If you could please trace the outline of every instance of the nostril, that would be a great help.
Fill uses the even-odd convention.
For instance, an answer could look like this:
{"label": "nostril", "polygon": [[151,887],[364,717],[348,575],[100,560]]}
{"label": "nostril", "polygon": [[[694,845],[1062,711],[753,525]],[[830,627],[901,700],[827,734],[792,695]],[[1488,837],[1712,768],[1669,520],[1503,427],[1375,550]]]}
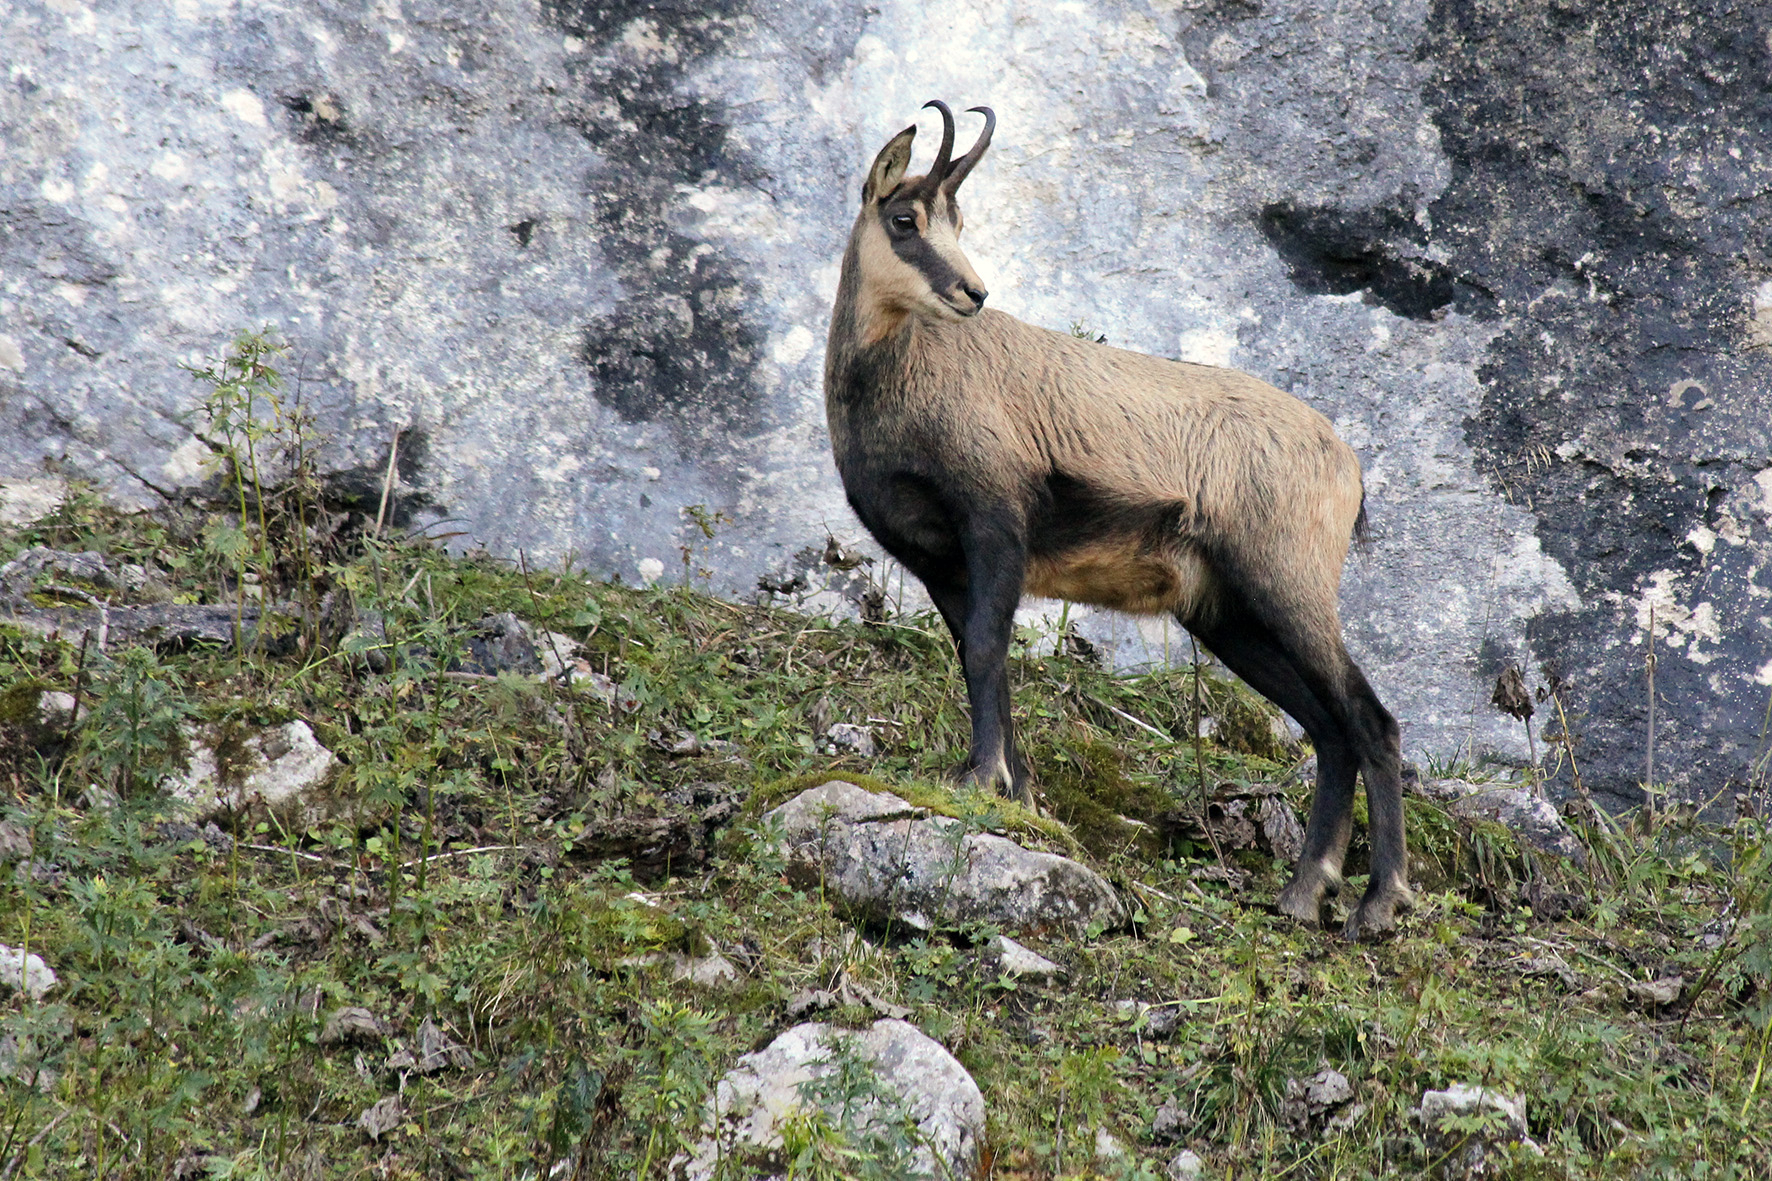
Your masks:
{"label": "nostril", "polygon": [[963,289],[966,295],[969,296],[976,305],[982,306],[987,298],[987,293],[984,289],[975,287],[968,285],[963,285]]}

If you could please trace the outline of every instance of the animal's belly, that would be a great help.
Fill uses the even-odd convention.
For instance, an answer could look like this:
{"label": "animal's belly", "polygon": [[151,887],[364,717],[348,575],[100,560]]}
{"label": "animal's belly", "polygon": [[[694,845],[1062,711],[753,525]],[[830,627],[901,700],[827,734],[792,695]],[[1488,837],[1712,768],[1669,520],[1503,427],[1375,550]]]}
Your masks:
{"label": "animal's belly", "polygon": [[1191,554],[1154,551],[1135,539],[1108,539],[1088,543],[1059,553],[1029,556],[1024,585],[1025,594],[1102,606],[1134,614],[1178,614],[1188,618],[1205,602],[1211,577],[1203,562]]}

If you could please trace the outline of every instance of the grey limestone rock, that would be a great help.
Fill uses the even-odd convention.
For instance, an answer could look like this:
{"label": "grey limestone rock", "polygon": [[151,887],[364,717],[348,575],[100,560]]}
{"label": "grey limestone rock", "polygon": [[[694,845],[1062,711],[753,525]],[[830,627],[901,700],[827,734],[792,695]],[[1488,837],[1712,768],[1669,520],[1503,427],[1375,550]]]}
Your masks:
{"label": "grey limestone rock", "polygon": [[58,977],[40,955],[0,944],[0,987],[15,991],[22,991],[33,1001],[41,1000],[46,993],[58,983]]}
{"label": "grey limestone rock", "polygon": [[1172,1181],[1201,1181],[1205,1176],[1205,1165],[1203,1159],[1192,1150],[1183,1149],[1168,1161],[1165,1167],[1165,1175]]}
{"label": "grey limestone rock", "polygon": [[1059,930],[1074,933],[1117,927],[1126,921],[1127,911],[1113,888],[1094,871],[1069,858],[1026,849],[996,834],[968,830],[960,820],[925,813],[890,793],[873,793],[840,780],[807,790],[767,815],[781,827],[790,874],[806,884],[821,884],[853,912],[865,918],[923,930],[970,921],[985,921],[1024,931]]}
{"label": "grey limestone rock", "polygon": [[688,981],[707,988],[724,988],[735,984],[742,978],[739,969],[725,956],[717,952],[705,956],[693,957],[679,955],[672,960],[671,974],[673,979]]}
{"label": "grey limestone rock", "polygon": [[1415,789],[1419,794],[1443,803],[1456,816],[1494,821],[1511,830],[1523,841],[1534,848],[1585,864],[1587,851],[1553,804],[1532,791],[1513,783],[1477,783],[1460,779],[1431,779],[1421,781]]}
{"label": "grey limestone rock", "polygon": [[359,1114],[356,1124],[372,1141],[377,1141],[400,1126],[406,1115],[401,1095],[387,1095]]}
{"label": "grey limestone rock", "polygon": [[[1427,1134],[1430,1151],[1441,1160],[1441,1176],[1471,1178],[1503,1175],[1507,1167],[1505,1156],[1513,1144],[1536,1156],[1542,1150],[1528,1137],[1524,1097],[1456,1082],[1444,1091],[1425,1091],[1415,1112]],[[1488,1135],[1467,1136],[1466,1132],[1446,1127],[1448,1117],[1486,1115],[1493,1119],[1496,1129]]]}
{"label": "grey limestone rock", "polygon": [[1353,1098],[1353,1089],[1346,1076],[1332,1068],[1325,1067],[1307,1079],[1291,1078],[1287,1080],[1279,1115],[1282,1122],[1297,1132],[1323,1126],[1341,1108]]}
{"label": "grey limestone rock", "polygon": [[[902,1175],[923,1178],[972,1176],[985,1126],[985,1100],[969,1074],[942,1046],[903,1020],[881,1019],[862,1031],[843,1031],[822,1023],[803,1023],[786,1030],[763,1049],[743,1057],[718,1083],[704,1125],[703,1138],[672,1167],[689,1181],[708,1181],[723,1158],[752,1161],[745,1176],[776,1176],[789,1171],[778,1159],[782,1124],[796,1113],[816,1107],[854,1140],[864,1137],[895,1157]],[[864,1087],[845,1094],[838,1071],[843,1055],[863,1067]]]}
{"label": "grey limestone rock", "polygon": [[66,483],[56,477],[37,478],[0,479],[0,527],[24,525],[38,521],[55,511],[65,500],[67,493]]}
{"label": "grey limestone rock", "polygon": [[319,1037],[319,1043],[323,1046],[354,1043],[375,1045],[390,1036],[392,1030],[386,1021],[361,1006],[343,1006],[329,1014]]}
{"label": "grey limestone rock", "polygon": [[317,740],[310,727],[300,719],[243,735],[224,734],[195,727],[186,728],[189,750],[187,771],[164,785],[170,794],[188,805],[199,822],[242,809],[263,807],[285,817],[302,831],[324,813],[328,804],[323,793],[337,758]]}
{"label": "grey limestone rock", "polygon": [[1171,1098],[1158,1107],[1153,1117],[1151,1136],[1156,1143],[1171,1143],[1181,1138],[1184,1130],[1184,1116],[1181,1107]]}
{"label": "grey limestone rock", "polygon": [[865,759],[874,757],[876,753],[876,742],[871,728],[864,725],[849,723],[834,723],[826,733],[822,747],[829,753],[835,755],[851,755]]}

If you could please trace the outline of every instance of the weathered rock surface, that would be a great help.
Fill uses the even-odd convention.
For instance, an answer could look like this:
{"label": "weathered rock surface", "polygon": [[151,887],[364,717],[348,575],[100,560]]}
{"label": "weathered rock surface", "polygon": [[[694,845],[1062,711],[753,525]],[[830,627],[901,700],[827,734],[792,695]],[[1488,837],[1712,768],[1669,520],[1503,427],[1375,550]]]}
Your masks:
{"label": "weathered rock surface", "polygon": [[970,921],[985,921],[1024,931],[1061,930],[1073,933],[1116,927],[1126,922],[1127,910],[1111,886],[1094,871],[1069,858],[1026,849],[995,834],[967,830],[961,821],[928,813],[889,793],[872,793],[844,781],[833,781],[802,793],[765,817],[781,826],[790,875],[804,884],[821,886],[853,912],[867,919],[923,930]]}
{"label": "weathered rock surface", "polygon": [[[1374,540],[1350,566],[1344,602],[1351,647],[1400,719],[1411,752],[1525,751],[1520,727],[1488,707],[1488,684],[1509,661],[1563,685],[1585,779],[1601,796],[1634,803],[1647,703],[1640,672],[1651,631],[1659,652],[1660,762],[1674,786],[1701,797],[1748,775],[1771,672],[1762,646],[1772,501],[1772,162],[1764,23],[1727,4],[1456,0],[1336,9],[1304,2],[1004,7],[998,0],[683,4],[430,0],[419,6],[217,6],[17,0],[0,11],[10,81],[0,100],[0,474],[8,517],[54,499],[46,466],[145,505],[202,483],[210,448],[191,434],[192,383],[177,365],[214,353],[236,328],[270,322],[295,342],[336,494],[374,500],[397,432],[396,521],[451,519],[464,544],[649,579],[678,568],[684,545],[734,594],[805,577],[795,558],[832,528],[858,542],[828,459],[818,393],[826,311],[862,170],[927,97],[990,102],[1002,117],[992,152],[967,184],[968,247],[1000,307],[1048,327],[1083,324],[1120,345],[1253,371],[1326,412],[1364,458]],[[1090,618],[1082,628],[1127,661],[1157,660],[1161,634]],[[712,540],[681,510],[696,504],[735,520]]]}
{"label": "weathered rock surface", "polygon": [[715,952],[706,956],[694,957],[679,955],[672,960],[671,975],[674,980],[685,980],[707,988],[721,988],[737,983],[742,975],[739,970],[725,955]]}
{"label": "weathered rock surface", "polygon": [[[1505,1151],[1509,1145],[1521,1145],[1527,1152],[1538,1154],[1538,1146],[1528,1137],[1524,1097],[1502,1093],[1483,1087],[1457,1083],[1443,1091],[1425,1091],[1416,1111],[1426,1133],[1429,1149],[1436,1158],[1441,1158],[1440,1175],[1452,1178],[1475,1178],[1501,1175],[1506,1168]],[[1445,1125],[1450,1117],[1485,1115],[1494,1119],[1495,1129],[1487,1135],[1472,1135]]]}
{"label": "weathered rock surface", "polygon": [[401,1096],[397,1094],[384,1097],[360,1113],[356,1122],[358,1127],[373,1141],[379,1141],[381,1137],[398,1128],[406,1114]]}
{"label": "weathered rock surface", "polygon": [[[763,1049],[743,1057],[718,1083],[700,1143],[673,1167],[691,1181],[711,1179],[721,1158],[754,1161],[746,1176],[785,1175],[786,1163],[779,1160],[782,1124],[795,1113],[818,1107],[855,1142],[867,1137],[896,1154],[904,1175],[932,1178],[972,1176],[985,1123],[984,1098],[968,1073],[942,1046],[905,1021],[884,1018],[862,1031],[842,1031],[818,1022],[792,1026]],[[865,1094],[847,1098],[828,1084],[842,1054],[867,1065],[873,1081]]]}
{"label": "weathered rock surface", "polygon": [[566,635],[535,626],[508,611],[484,618],[466,630],[461,637],[462,652],[451,667],[459,671],[488,675],[512,672],[554,679],[582,676],[590,671],[588,665],[581,666],[581,647],[577,641]]}
{"label": "weathered rock surface", "polygon": [[724,783],[708,781],[686,784],[666,790],[649,806],[632,805],[628,812],[589,819],[582,831],[573,838],[573,854],[596,859],[625,857],[634,871],[642,877],[691,868],[705,861],[715,833],[740,813],[736,789]]}
{"label": "weathered rock surface", "polygon": [[1349,1127],[1364,1109],[1349,1105],[1354,1093],[1349,1080],[1341,1072],[1325,1067],[1309,1078],[1288,1078],[1278,1115],[1281,1123],[1296,1132],[1320,1131],[1326,1134]]}
{"label": "weathered rock surface", "polygon": [[48,516],[61,506],[67,495],[66,483],[54,477],[42,478],[0,479],[0,527],[24,525],[36,522]]}
{"label": "weathered rock surface", "polygon": [[1151,1132],[1152,1141],[1160,1144],[1171,1143],[1181,1138],[1184,1133],[1184,1113],[1179,1105],[1172,1099],[1164,1102],[1154,1113]]}
{"label": "weathered rock surface", "polygon": [[1585,864],[1586,849],[1553,805],[1532,791],[1512,784],[1474,783],[1465,779],[1423,779],[1414,786],[1418,794],[1445,804],[1454,815],[1496,822],[1511,830],[1523,841],[1534,848]]}
{"label": "weathered rock surface", "polygon": [[195,727],[187,728],[189,747],[187,772],[165,784],[169,794],[189,805],[197,821],[250,808],[264,808],[294,821],[297,828],[303,830],[326,811],[321,794],[337,758],[319,742],[308,725],[300,719],[246,734],[214,732]]}
{"label": "weathered rock surface", "polygon": [[1180,1022],[1180,1014],[1176,1008],[1164,1005],[1153,1005],[1138,999],[1123,999],[1115,1002],[1114,1008],[1121,1018],[1130,1022],[1136,1035],[1160,1040],[1173,1036]]}
{"label": "weathered rock surface", "polygon": [[329,1014],[319,1037],[319,1043],[323,1046],[342,1044],[378,1044],[391,1035],[392,1031],[388,1023],[365,1008],[358,1006],[343,1006]]}
{"label": "weathered rock surface", "polygon": [[830,726],[820,747],[826,753],[836,756],[851,754],[859,758],[868,759],[875,757],[877,749],[872,730],[868,726],[851,723],[837,723]]}
{"label": "weathered rock surface", "polygon": [[[1295,861],[1303,850],[1304,828],[1282,789],[1274,784],[1226,784],[1216,787],[1205,817],[1217,846],[1225,850],[1259,849],[1282,861]],[[1199,831],[1198,816],[1190,816],[1183,822],[1188,829]]]}
{"label": "weathered rock surface", "polygon": [[[40,608],[23,604],[0,608],[0,625],[10,625],[44,636],[58,636],[76,645],[87,635],[109,647],[122,644],[141,644],[174,651],[198,644],[233,645],[237,636],[246,644],[254,644],[265,613],[253,605],[242,608],[223,604],[178,604],[92,608]],[[288,631],[296,625],[293,617],[278,617],[278,631]]]}

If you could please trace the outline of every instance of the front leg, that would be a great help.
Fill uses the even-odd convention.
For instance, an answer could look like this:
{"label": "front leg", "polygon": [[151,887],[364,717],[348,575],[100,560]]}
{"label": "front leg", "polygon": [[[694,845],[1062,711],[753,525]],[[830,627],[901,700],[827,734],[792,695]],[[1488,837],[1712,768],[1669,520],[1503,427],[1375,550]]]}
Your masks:
{"label": "front leg", "polygon": [[[923,575],[925,586],[951,634],[963,674],[967,663],[966,626],[968,598],[966,584],[958,580],[948,581],[932,575]],[[1026,766],[1015,748],[1009,690],[1006,685],[1000,696],[999,723],[1003,734],[1010,777],[1003,785],[1007,790],[1001,793],[1023,801],[1032,801]],[[980,783],[993,790],[998,790],[998,781],[979,773],[983,768],[972,759],[970,755],[954,772],[955,777],[967,782]]]}
{"label": "front leg", "polygon": [[962,535],[967,577],[963,602],[953,614],[936,599],[951,627],[959,615],[959,650],[967,687],[973,736],[966,773],[966,780],[1009,795],[1032,808],[1032,793],[1015,752],[1007,662],[1015,611],[1020,601],[1026,558],[1025,542],[1019,530],[1002,522],[973,521]]}

